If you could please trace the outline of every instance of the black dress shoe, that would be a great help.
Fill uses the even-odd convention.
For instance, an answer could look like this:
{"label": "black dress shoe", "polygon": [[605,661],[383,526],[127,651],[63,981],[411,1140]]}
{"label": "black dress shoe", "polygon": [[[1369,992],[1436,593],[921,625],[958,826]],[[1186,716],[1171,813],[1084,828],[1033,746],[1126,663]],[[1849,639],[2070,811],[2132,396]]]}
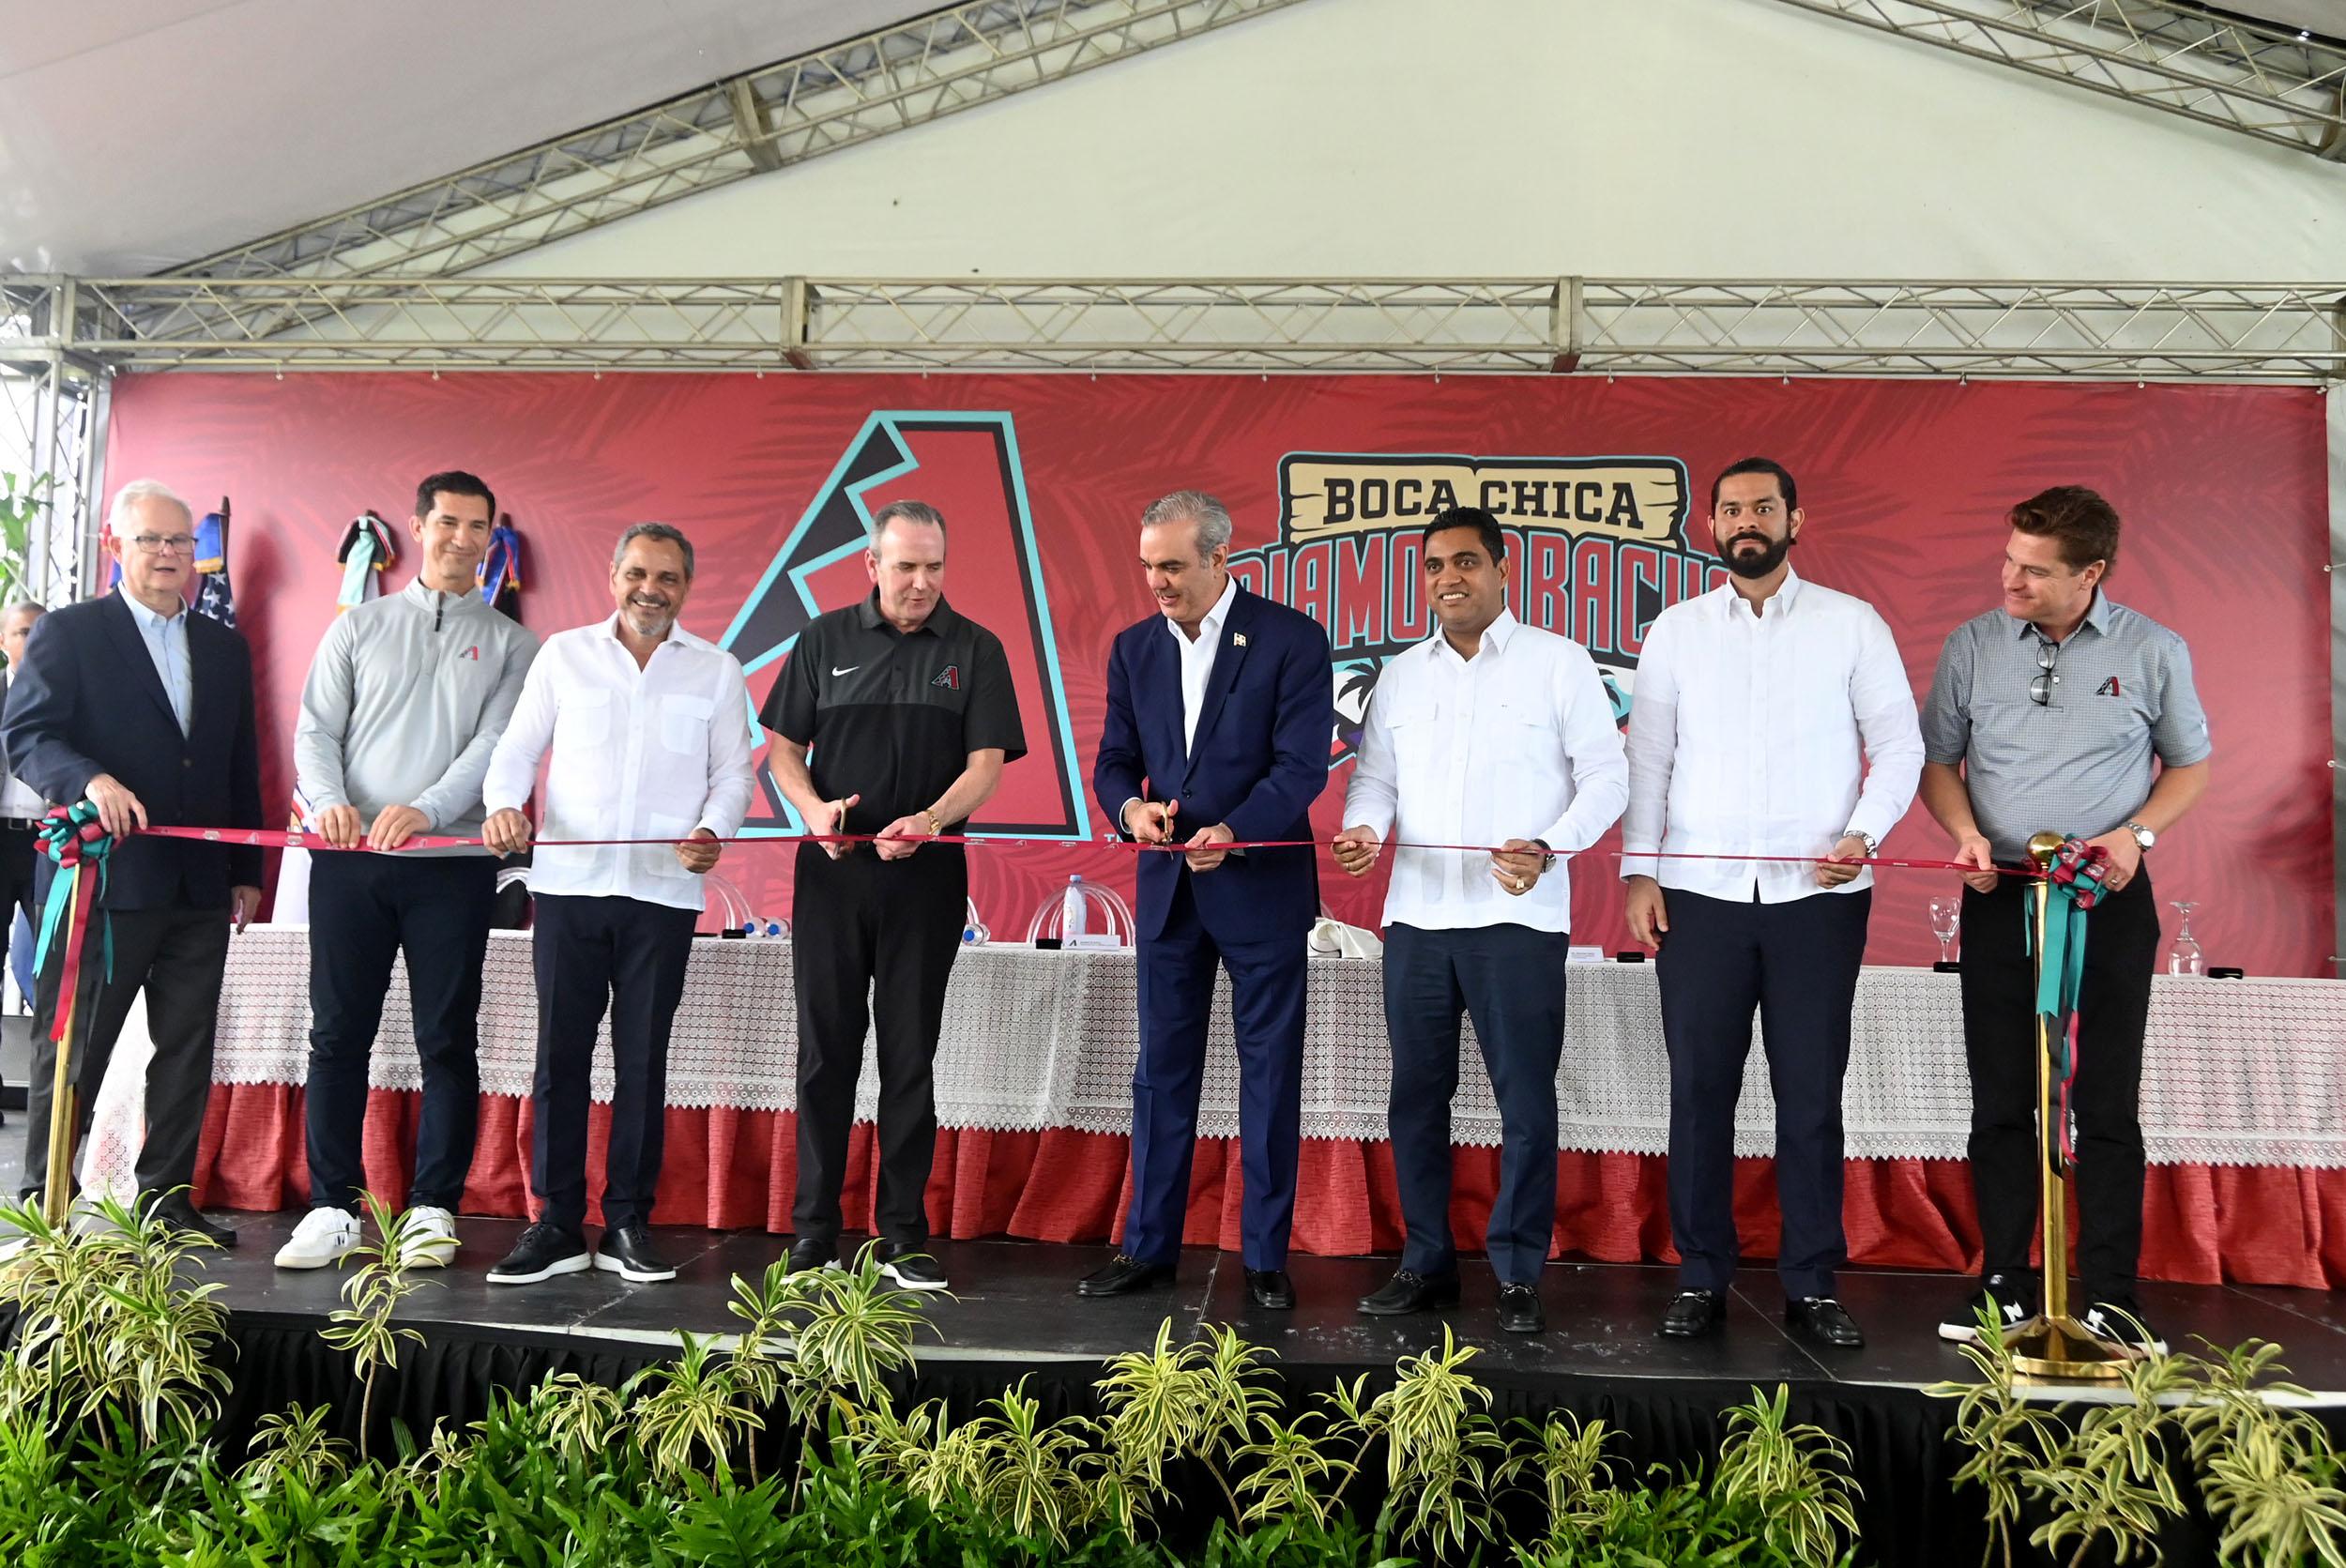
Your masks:
{"label": "black dress shoe", "polygon": [[1785,1313],[1787,1323],[1798,1333],[1829,1347],[1846,1349],[1863,1348],[1865,1339],[1862,1332],[1850,1315],[1835,1298],[1814,1297],[1788,1301]]}
{"label": "black dress shoe", "polygon": [[1498,1295],[1498,1317],[1501,1329],[1511,1333],[1534,1334],[1544,1332],[1546,1326],[1544,1308],[1536,1286],[1528,1284],[1501,1282]]}
{"label": "black dress shoe", "polygon": [[594,1266],[594,1256],[587,1248],[580,1232],[540,1221],[525,1228],[512,1251],[486,1272],[486,1283],[501,1285],[525,1285],[538,1283],[557,1275],[587,1271]]}
{"label": "black dress shoe", "polygon": [[834,1240],[809,1237],[795,1240],[787,1252],[787,1271],[792,1273],[808,1270],[837,1267],[837,1245]]}
{"label": "black dress shoe", "polygon": [[883,1241],[877,1245],[876,1254],[881,1274],[902,1289],[921,1291],[942,1291],[948,1287],[948,1278],[940,1264],[925,1248]]}
{"label": "black dress shoe", "polygon": [[595,1269],[617,1273],[625,1280],[639,1283],[657,1283],[676,1278],[675,1267],[657,1254],[646,1225],[633,1223],[605,1229],[593,1259]]}
{"label": "black dress shoe", "polygon": [[167,1203],[158,1206],[153,1212],[154,1222],[167,1228],[196,1235],[220,1247],[232,1248],[237,1244],[237,1234],[234,1229],[212,1221],[190,1205]]}
{"label": "black dress shoe", "polygon": [[1246,1269],[1245,1275],[1249,1298],[1255,1306],[1267,1310],[1292,1310],[1297,1302],[1290,1278],[1284,1270],[1261,1270]]}
{"label": "black dress shoe", "polygon": [[1664,1337],[1699,1338],[1716,1332],[1723,1327],[1726,1316],[1726,1302],[1722,1292],[1708,1290],[1683,1290],[1667,1310],[1658,1331]]}
{"label": "black dress shoe", "polygon": [[1437,1274],[1423,1274],[1402,1268],[1380,1288],[1358,1302],[1358,1310],[1367,1316],[1397,1316],[1412,1314],[1437,1306],[1456,1304],[1460,1294],[1459,1277],[1455,1269]]}
{"label": "black dress shoe", "polygon": [[1175,1273],[1173,1265],[1148,1263],[1120,1253],[1107,1265],[1078,1281],[1075,1289],[1080,1297],[1096,1298],[1118,1296],[1170,1283]]}

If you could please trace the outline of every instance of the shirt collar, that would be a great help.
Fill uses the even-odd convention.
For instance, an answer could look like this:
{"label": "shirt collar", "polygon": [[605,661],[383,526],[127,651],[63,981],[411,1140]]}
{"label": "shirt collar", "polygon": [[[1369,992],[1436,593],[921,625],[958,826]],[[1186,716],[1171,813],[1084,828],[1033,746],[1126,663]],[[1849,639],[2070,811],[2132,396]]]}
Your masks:
{"label": "shirt collar", "polygon": [[[1207,645],[1217,641],[1220,630],[1226,622],[1239,591],[1239,585],[1235,574],[1226,578],[1226,586],[1214,604],[1201,619],[1198,636],[1194,642],[1197,645]],[[1166,617],[1165,624],[1169,634],[1184,644],[1192,642],[1170,617]]]}
{"label": "shirt collar", "polygon": [[[916,632],[930,632],[941,638],[949,635],[960,619],[941,594],[935,607]],[[891,631],[896,630],[880,613],[878,592],[876,587],[856,608],[855,616],[859,626],[867,631],[876,631],[885,627]]]}
{"label": "shirt collar", "polygon": [[166,630],[174,623],[182,620],[187,612],[183,602],[179,613],[168,617],[158,614],[124,589],[117,589],[118,595],[138,624],[144,628],[159,631]]}
{"label": "shirt collar", "polygon": [[[1796,571],[1788,565],[1784,580],[1766,602],[1765,616],[1786,615],[1794,607],[1800,596],[1803,582]],[[1753,612],[1730,582],[1723,585],[1715,591],[1724,596],[1721,608],[1730,615],[1739,612],[1749,616]],[[1763,615],[1753,618],[1765,618]]]}
{"label": "shirt collar", "polygon": [[[2106,637],[2110,632],[2110,612],[2117,608],[2097,586],[2089,609],[2079,627],[2090,627]],[[2034,623],[2023,620],[2018,623],[2018,637],[2038,633]]]}
{"label": "shirt collar", "polygon": [[[1484,630],[1479,647],[1487,647],[1494,655],[1501,655],[1523,624],[1503,604],[1499,616]],[[1450,643],[1446,633],[1438,621],[1428,641],[1437,645],[1437,651],[1463,663],[1467,662]]]}

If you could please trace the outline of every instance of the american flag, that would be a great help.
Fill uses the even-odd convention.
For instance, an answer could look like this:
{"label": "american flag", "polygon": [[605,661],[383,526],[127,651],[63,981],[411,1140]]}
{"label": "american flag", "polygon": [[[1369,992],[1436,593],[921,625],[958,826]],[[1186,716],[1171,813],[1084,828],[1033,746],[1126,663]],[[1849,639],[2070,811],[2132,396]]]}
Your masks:
{"label": "american flag", "polygon": [[195,612],[234,630],[237,626],[226,555],[230,503],[224,496],[218,511],[206,514],[196,525],[196,570],[199,575]]}

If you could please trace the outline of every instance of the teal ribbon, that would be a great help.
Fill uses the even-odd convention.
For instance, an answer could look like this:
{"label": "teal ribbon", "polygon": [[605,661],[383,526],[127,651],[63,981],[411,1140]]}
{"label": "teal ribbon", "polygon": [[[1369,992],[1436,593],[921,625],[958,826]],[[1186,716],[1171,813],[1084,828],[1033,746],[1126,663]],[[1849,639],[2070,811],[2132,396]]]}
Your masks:
{"label": "teal ribbon", "polygon": [[[2065,1087],[2075,1071],[2069,1025],[2079,1008],[2086,947],[2087,907],[2080,906],[2073,885],[2052,882],[2046,915],[2044,950],[2038,968],[2035,1012],[2048,1021],[2048,1037],[2053,1042],[2055,1079]],[[2035,955],[2034,908],[2024,911],[2024,928],[2030,953]]]}
{"label": "teal ribbon", "polygon": [[[99,822],[99,810],[93,802],[85,799],[70,808],[53,808],[38,830],[38,847],[60,868],[53,880],[40,920],[34,971],[38,974],[46,963],[53,941],[68,920],[84,864],[96,864],[99,876],[98,894],[101,899],[105,891],[107,862],[115,841],[100,828],[94,834],[89,830]],[[101,958],[105,979],[112,976],[111,918],[107,918],[101,936]]]}

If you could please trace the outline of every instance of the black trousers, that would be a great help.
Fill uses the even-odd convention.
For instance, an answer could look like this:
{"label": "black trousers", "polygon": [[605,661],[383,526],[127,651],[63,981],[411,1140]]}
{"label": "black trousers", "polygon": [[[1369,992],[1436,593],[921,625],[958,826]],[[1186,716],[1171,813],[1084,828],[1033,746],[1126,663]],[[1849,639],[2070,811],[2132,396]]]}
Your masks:
{"label": "black trousers", "polygon": [[497,863],[487,856],[423,857],[342,853],[313,856],[310,886],[310,995],[312,1017],[306,1094],[306,1140],[313,1205],[357,1210],[364,1180],[362,1151],[372,1053],[395,956],[405,953],[422,1089],[412,1185],[405,1202],[454,1210],[460,1203],[474,1150],[478,1107],[478,1013]]}
{"label": "black trousers", "polygon": [[37,860],[41,859],[37,832],[30,829],[0,827],[0,890],[8,901],[25,914],[34,940],[38,940],[40,909],[36,902]]}
{"label": "black trousers", "polygon": [[[2089,914],[2079,1008],[2077,1070],[2070,1096],[2075,1127],[2078,1272],[2089,1302],[2130,1292],[2139,1261],[2143,1214],[2144,1149],[2138,1109],[2141,1059],[2160,927],[2148,865]],[[2026,940],[2029,883],[2007,876],[1989,893],[1963,892],[1961,995],[1973,1106],[1969,1151],[1983,1245],[1983,1273],[2025,1272],[2037,1231],[2040,1190],[2034,963]]]}
{"label": "black trousers", "polygon": [[1661,1008],[1672,1077],[1668,1189],[1682,1288],[1724,1291],[1731,1286],[1740,1252],[1732,1210],[1734,1121],[1757,1009],[1776,1110],[1775,1167],[1781,1217],[1777,1271],[1789,1298],[1833,1296],[1836,1271],[1844,1262],[1842,1083],[1850,1054],[1851,1012],[1870,908],[1870,891],[1826,893],[1778,904],[1723,900],[1666,889],[1668,924],[1657,961]]}
{"label": "black trousers", "polygon": [[1452,1183],[1451,1104],[1458,1084],[1461,1012],[1470,1014],[1501,1119],[1502,1147],[1500,1188],[1489,1216],[1486,1240],[1493,1270],[1501,1282],[1535,1284],[1547,1257],[1553,1234],[1558,1174],[1556,1081],[1566,1019],[1565,982],[1569,936],[1506,924],[1433,931],[1394,923],[1386,932],[1382,986],[1394,1063],[1388,1122],[1407,1236],[1402,1266],[1420,1274],[1445,1273],[1456,1266],[1449,1210]]}
{"label": "black trousers", "polygon": [[539,998],[540,1025],[533,1093],[532,1188],[542,1206],[541,1220],[576,1234],[584,1225],[586,1193],[586,1167],[592,1061],[603,1015],[610,1015],[615,1086],[606,1150],[602,1215],[606,1228],[648,1222],[663,1155],[667,1051],[674,1014],[682,995],[697,911],[625,897],[539,894],[534,901],[533,968]]}
{"label": "black trousers", "polygon": [[876,1231],[890,1242],[920,1248],[929,1240],[924,1192],[935,1158],[934,1062],[950,976],[966,920],[967,876],[965,852],[954,845],[926,845],[906,859],[887,862],[861,844],[834,861],[816,845],[801,844],[796,862],[793,953],[799,1028],[795,1231],[798,1240],[835,1241],[842,1226],[841,1197],[866,1028],[876,1037],[879,1083]]}
{"label": "black trousers", "polygon": [[[93,913],[84,948],[73,1029],[72,1083],[77,1093],[76,1140],[88,1128],[92,1106],[131,1001],[143,989],[153,1052],[145,1085],[145,1137],[134,1167],[141,1195],[163,1195],[191,1183],[211,1083],[217,1009],[231,929],[227,908],[164,908]],[[21,1191],[28,1197],[40,1194],[46,1178],[55,1047],[50,1037],[56,1008],[66,943],[59,938],[37,979],[27,1127]],[[112,934],[111,976],[105,954],[109,917]]]}

